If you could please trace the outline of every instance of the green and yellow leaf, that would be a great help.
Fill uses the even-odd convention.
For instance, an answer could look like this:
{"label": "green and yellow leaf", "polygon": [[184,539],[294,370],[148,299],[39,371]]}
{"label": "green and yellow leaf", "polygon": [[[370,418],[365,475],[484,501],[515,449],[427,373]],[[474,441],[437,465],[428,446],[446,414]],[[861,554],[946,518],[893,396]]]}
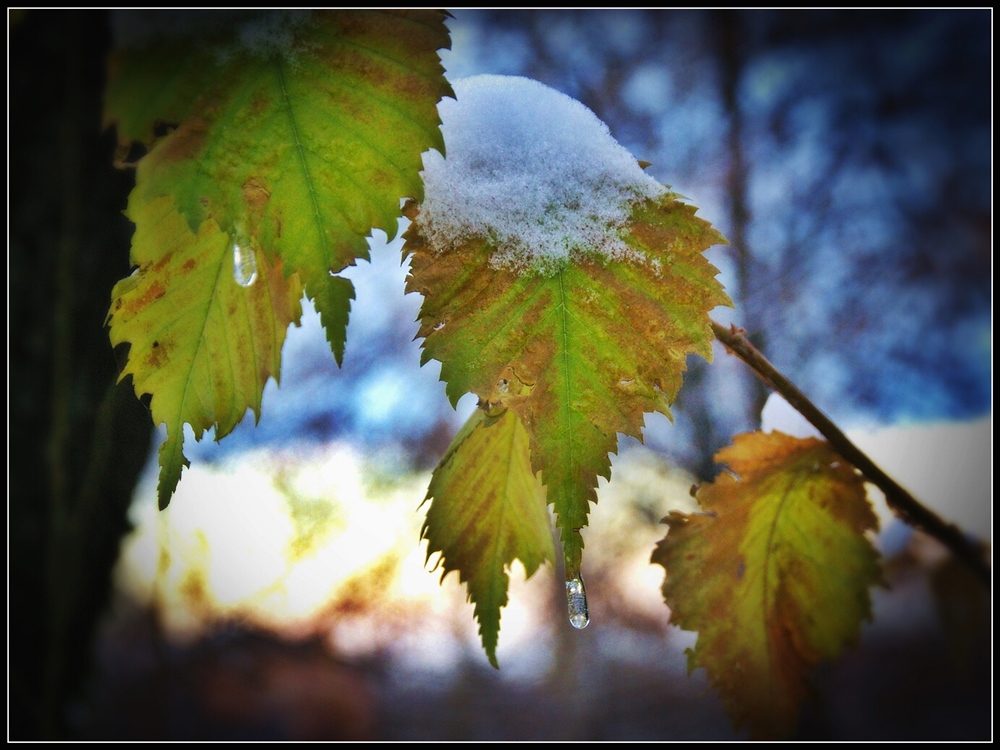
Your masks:
{"label": "green and yellow leaf", "polygon": [[669,413],[669,406],[679,389],[688,352],[711,358],[710,309],[731,303],[715,278],[717,271],[702,255],[705,248],[725,241],[706,221],[695,216],[696,209],[668,194],[658,200],[645,200],[633,206],[630,224],[622,238],[635,256],[611,260],[581,252],[551,271],[516,271],[490,263],[497,248],[485,237],[469,239],[444,252],[427,244],[417,209],[410,212],[413,222],[406,233],[406,250],[412,253],[407,289],[424,295],[418,335],[424,337],[422,360],[438,359],[453,404],[466,392],[476,393],[481,400],[507,407],[517,415],[528,432],[532,470],[540,473],[560,528],[568,573],[579,572],[583,545],[579,530],[585,526],[599,476],[610,477],[610,453],[617,449],[617,433],[640,437],[645,412]]}
{"label": "green and yellow leaf", "polygon": [[258,418],[264,386],[270,377],[279,377],[281,350],[289,324],[300,320],[302,288],[297,275],[283,276],[280,262],[256,251],[257,280],[245,287],[234,278],[234,256],[230,237],[211,220],[204,221],[195,234],[167,197],[147,202],[133,192],[127,214],[138,225],[133,241],[132,261],[139,267],[114,287],[109,318],[111,344],[129,343],[129,355],[120,380],[131,374],[137,395],[152,394],[150,407],[154,424],[166,424],[167,438],[160,450],[159,505],[165,508],[188,462],[183,454],[183,423],[190,423],[198,440],[213,425],[217,440],[230,432],[250,407]]}
{"label": "green and yellow leaf", "polygon": [[[444,12],[424,10],[261,11],[215,24],[210,13],[190,17],[207,31],[185,37],[160,37],[141,47],[119,48],[110,60],[104,124],[117,126],[121,152],[136,140],[152,148],[140,161],[136,189],[147,203],[160,196],[171,197],[195,234],[208,217],[237,240],[256,243],[273,265],[279,258],[286,274],[298,273],[310,298],[314,300],[338,363],[342,359],[352,285],[331,276],[368,254],[366,238],[373,226],[395,235],[401,197],[421,197],[420,154],[428,148],[443,148],[436,105],[450,91],[437,51],[449,44]],[[176,128],[157,141],[156,128],[165,124]]]}
{"label": "green and yellow leaf", "polygon": [[[160,504],[165,506],[185,464],[182,425],[189,421],[197,436],[214,424],[217,438],[229,432],[249,406],[259,411],[261,390],[269,375],[277,376],[281,345],[288,324],[300,317],[298,296],[304,291],[314,301],[337,362],[342,360],[353,285],[335,274],[368,254],[366,237],[374,226],[395,235],[401,197],[421,195],[421,153],[429,147],[443,148],[436,105],[450,91],[437,51],[450,43],[441,10],[359,11],[355,10],[163,14],[163,27],[188,25],[190,34],[163,34],[115,51],[110,60],[104,119],[118,130],[120,156],[136,141],[150,149],[139,161],[128,213],[136,225],[131,258],[140,271],[116,286],[111,319],[113,344],[130,343],[127,373],[133,375],[137,392],[152,394],[153,420],[167,425],[168,439],[161,452]],[[233,281],[233,245],[252,249],[261,278],[245,290]]]}
{"label": "green and yellow leaf", "polygon": [[695,648],[689,651],[689,669],[704,667],[737,726],[749,725],[753,737],[786,737],[794,732],[813,670],[822,661],[836,657],[844,647],[857,642],[862,620],[871,618],[869,587],[882,582],[879,557],[865,533],[877,530],[877,519],[867,499],[861,475],[820,439],[798,439],[779,433],[737,435],[733,445],[720,451],[715,458],[736,474],[722,473],[714,483],[702,486],[696,496],[705,513],[690,515],[671,513],[665,521],[671,527],[651,558],[667,570],[663,591],[674,624],[699,633]]}
{"label": "green and yellow leaf", "polygon": [[421,535],[428,540],[428,558],[436,552],[441,552],[442,578],[454,569],[467,588],[487,656],[495,668],[501,609],[507,604],[508,571],[514,560],[520,560],[529,578],[543,562],[553,560],[553,542],[543,486],[531,468],[527,433],[514,413],[502,408],[494,416],[478,408],[456,437],[434,472],[427,494],[430,504]]}

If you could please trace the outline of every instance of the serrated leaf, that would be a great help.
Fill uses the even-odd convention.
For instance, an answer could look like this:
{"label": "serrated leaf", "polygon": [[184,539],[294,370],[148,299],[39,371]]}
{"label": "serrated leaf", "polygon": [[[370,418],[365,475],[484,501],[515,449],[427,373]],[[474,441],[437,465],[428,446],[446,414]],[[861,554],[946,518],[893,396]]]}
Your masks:
{"label": "serrated leaf", "polygon": [[490,263],[497,249],[487,238],[472,238],[442,252],[426,243],[418,211],[410,211],[413,222],[406,233],[406,250],[412,253],[407,289],[424,295],[418,335],[424,337],[423,360],[438,359],[453,403],[470,390],[482,400],[507,406],[519,416],[529,435],[532,469],[540,473],[557,516],[569,575],[579,571],[583,545],[579,530],[585,525],[599,476],[610,477],[610,453],[617,449],[617,432],[641,438],[644,412],[669,413],[669,405],[679,389],[688,352],[710,358],[712,335],[707,311],[731,303],[715,278],[717,271],[701,254],[706,248],[726,241],[688,206],[669,194],[658,200],[646,200],[633,206],[630,224],[621,236],[635,257],[610,260],[580,252],[551,272],[518,272]]}
{"label": "serrated leaf", "polygon": [[428,560],[436,551],[441,553],[442,578],[454,569],[467,588],[469,599],[473,602],[483,646],[491,663],[497,668],[496,652],[500,625],[500,610],[507,604],[508,570],[514,559],[520,560],[529,578],[543,562],[553,560],[553,542],[543,486],[531,469],[527,433],[514,413],[503,408],[494,416],[478,408],[455,438],[433,474],[426,499],[431,501],[421,535],[428,540]]}
{"label": "serrated leaf", "polygon": [[136,271],[114,287],[109,318],[111,344],[130,343],[128,359],[119,379],[132,375],[136,394],[152,394],[150,407],[154,423],[166,425],[167,439],[160,449],[159,505],[165,508],[188,461],[183,454],[183,423],[191,424],[197,438],[214,425],[217,440],[230,432],[251,407],[258,418],[264,386],[270,377],[279,377],[281,349],[289,324],[300,320],[302,288],[297,275],[284,276],[280,264],[256,252],[257,279],[244,287],[234,278],[234,256],[230,238],[211,219],[202,223],[196,235],[167,197],[147,202],[133,192],[127,214],[137,224],[132,256]]}
{"label": "serrated leaf", "polygon": [[671,528],[651,557],[667,571],[662,590],[674,624],[699,633],[695,648],[689,652],[689,669],[704,667],[737,726],[748,724],[754,737],[785,737],[794,732],[813,669],[822,661],[835,658],[846,645],[857,643],[862,620],[871,618],[869,587],[882,581],[878,554],[865,534],[878,528],[877,518],[867,500],[862,477],[824,442],[814,438],[798,439],[777,432],[742,434],[715,456],[738,476],[724,473],[696,493],[704,514],[671,513],[665,521]]}
{"label": "serrated leaf", "polygon": [[[141,48],[119,48],[110,60],[104,124],[117,126],[122,150],[135,140],[153,147],[140,162],[137,189],[145,201],[170,196],[195,232],[210,215],[224,232],[255,242],[272,260],[280,258],[286,274],[297,272],[317,308],[338,363],[343,356],[348,308],[354,292],[350,282],[330,277],[368,254],[366,238],[373,226],[395,235],[401,197],[421,195],[420,154],[429,147],[443,148],[435,104],[450,92],[437,51],[450,43],[442,12],[422,10],[260,11],[224,24],[211,24],[205,13],[207,33],[183,38],[160,38]],[[154,130],[159,123],[176,124],[176,129],[154,143]]]}

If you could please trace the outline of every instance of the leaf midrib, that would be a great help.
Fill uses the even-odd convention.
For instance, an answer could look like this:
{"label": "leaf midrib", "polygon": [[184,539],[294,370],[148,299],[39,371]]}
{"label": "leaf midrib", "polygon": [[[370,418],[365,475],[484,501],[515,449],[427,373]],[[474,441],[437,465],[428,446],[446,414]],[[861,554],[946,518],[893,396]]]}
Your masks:
{"label": "leaf midrib", "polygon": [[316,188],[305,154],[305,146],[302,141],[295,115],[292,109],[291,102],[283,70],[279,61],[273,59],[273,64],[277,78],[283,102],[283,108],[287,116],[293,137],[296,156],[305,181],[319,236],[326,257],[330,257],[327,231],[323,221]]}
{"label": "leaf midrib", "polygon": [[772,543],[777,533],[777,527],[785,506],[792,495],[795,488],[803,481],[800,473],[796,473],[785,485],[769,526],[765,547],[765,561],[763,575],[762,610],[765,621],[764,630],[764,639],[769,668],[766,672],[768,679],[767,692],[770,697],[775,694],[775,681],[771,678],[774,672],[773,665],[778,661],[774,656],[766,622],[772,615],[770,608],[772,604],[770,595],[771,591],[772,557]]}

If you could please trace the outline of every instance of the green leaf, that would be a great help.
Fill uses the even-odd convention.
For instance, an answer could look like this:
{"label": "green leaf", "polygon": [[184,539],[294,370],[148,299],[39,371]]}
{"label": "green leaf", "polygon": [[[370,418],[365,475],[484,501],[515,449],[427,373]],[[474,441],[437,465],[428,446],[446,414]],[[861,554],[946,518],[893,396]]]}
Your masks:
{"label": "green leaf", "polygon": [[871,618],[869,587],[882,582],[878,555],[865,534],[877,530],[877,519],[867,499],[862,477],[822,440],[794,438],[780,433],[740,435],[715,457],[738,475],[723,473],[714,483],[700,487],[697,498],[705,514],[671,513],[666,520],[671,529],[651,558],[667,570],[663,591],[674,624],[699,633],[695,649],[689,652],[689,670],[704,666],[737,726],[749,724],[753,737],[787,737],[796,729],[800,705],[808,693],[809,678],[818,663],[836,657],[844,646],[858,641],[861,620]]}
{"label": "green leaf", "polygon": [[453,570],[458,572],[460,581],[466,584],[479,626],[483,646],[491,663],[497,667],[496,653],[500,624],[500,610],[507,604],[508,570],[514,559],[520,559],[529,578],[543,562],[553,560],[553,538],[542,485],[531,469],[527,434],[514,412],[503,409],[493,416],[483,409],[477,409],[456,437],[434,472],[426,498],[431,501],[421,535],[428,540],[428,559],[435,552],[441,552],[442,578]]}
{"label": "green leaf", "polygon": [[[310,298],[314,300],[338,363],[343,356],[348,308],[354,293],[350,282],[330,276],[368,255],[366,237],[373,226],[395,236],[401,197],[421,197],[420,154],[429,147],[443,148],[436,103],[451,92],[436,52],[449,44],[444,12],[419,10],[381,11],[273,11],[251,14],[227,24],[211,24],[211,14],[191,15],[195,22],[202,17],[209,32],[184,38],[160,38],[143,47],[117,49],[110,62],[104,123],[117,125],[121,150],[138,140],[152,148],[139,164],[136,188],[145,201],[169,195],[195,232],[210,216],[226,234],[255,243],[273,263],[279,257],[287,274],[298,273]],[[161,122],[177,128],[157,141],[153,134]]]}
{"label": "green leaf", "polygon": [[257,278],[248,287],[236,282],[231,239],[212,221],[204,221],[195,235],[167,197],[147,202],[133,192],[126,214],[137,224],[132,256],[138,270],[114,287],[109,318],[111,344],[130,343],[129,357],[119,379],[132,374],[136,395],[152,394],[150,407],[154,424],[166,424],[167,439],[160,449],[159,505],[165,508],[188,461],[183,454],[183,423],[190,423],[198,440],[206,429],[215,426],[217,440],[230,432],[251,407],[258,418],[262,395],[268,377],[279,375],[281,349],[289,324],[300,319],[302,288],[297,275],[284,276],[279,263],[254,250]]}
{"label": "green leaf", "polygon": [[407,289],[424,295],[418,335],[424,337],[423,360],[438,359],[453,404],[466,392],[474,392],[484,401],[510,408],[521,420],[529,434],[532,470],[540,472],[560,527],[568,576],[579,572],[583,543],[579,531],[585,525],[599,476],[610,477],[609,453],[617,449],[617,432],[640,437],[644,412],[669,413],[669,405],[680,387],[687,353],[694,352],[710,359],[712,335],[707,311],[731,303],[715,278],[717,271],[701,254],[707,247],[725,240],[688,206],[669,194],[635,204],[622,239],[634,254],[614,261],[580,252],[554,270],[518,272],[490,263],[497,249],[487,238],[473,237],[441,252],[426,241],[418,210],[409,211],[413,222],[406,233],[406,249],[412,253]]}

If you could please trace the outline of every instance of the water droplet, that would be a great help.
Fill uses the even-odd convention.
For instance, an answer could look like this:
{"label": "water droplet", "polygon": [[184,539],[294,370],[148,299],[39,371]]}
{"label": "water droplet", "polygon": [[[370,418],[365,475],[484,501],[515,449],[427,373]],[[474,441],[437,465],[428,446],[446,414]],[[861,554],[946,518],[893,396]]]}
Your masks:
{"label": "water droplet", "polygon": [[586,628],[590,621],[585,586],[582,576],[578,573],[566,581],[566,591],[570,624],[575,628],[580,629]]}
{"label": "water droplet", "polygon": [[257,269],[254,250],[249,241],[241,240],[234,240],[232,245],[233,255],[233,270],[235,281],[243,287],[249,287],[254,283],[257,277]]}

